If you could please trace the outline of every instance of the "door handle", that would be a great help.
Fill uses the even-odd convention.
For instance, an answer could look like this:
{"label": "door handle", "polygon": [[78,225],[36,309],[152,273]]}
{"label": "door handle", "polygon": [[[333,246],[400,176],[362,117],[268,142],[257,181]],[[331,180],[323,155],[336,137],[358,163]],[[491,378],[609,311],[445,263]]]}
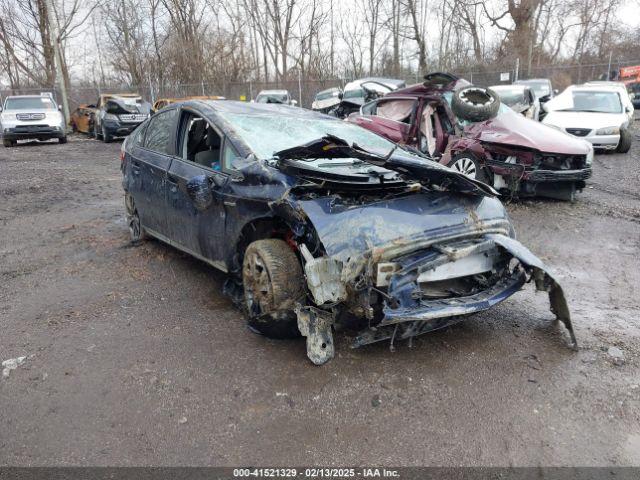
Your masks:
{"label": "door handle", "polygon": [[178,184],[178,180],[177,178],[170,175],[167,175],[167,182],[170,186],[170,190],[172,193],[176,193],[178,188],[177,186]]}
{"label": "door handle", "polygon": [[132,163],[132,170],[133,174],[138,175],[140,174],[140,165],[138,162],[134,161]]}

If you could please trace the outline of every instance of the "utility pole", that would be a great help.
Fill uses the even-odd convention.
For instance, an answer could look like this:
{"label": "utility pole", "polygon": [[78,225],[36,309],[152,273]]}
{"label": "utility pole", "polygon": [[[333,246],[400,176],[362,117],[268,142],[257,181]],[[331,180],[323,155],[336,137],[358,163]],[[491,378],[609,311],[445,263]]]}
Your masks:
{"label": "utility pole", "polygon": [[65,127],[70,118],[68,99],[65,79],[62,69],[62,59],[60,51],[58,26],[55,19],[52,0],[45,0],[45,4],[47,13],[47,18],[52,45],[54,52],[54,58],[56,74],[56,83],[58,83],[60,87],[62,100],[63,113],[65,120]]}
{"label": "utility pole", "polygon": [[301,71],[298,67],[298,78],[299,98],[299,102],[298,106],[302,107],[302,86],[301,75]]}
{"label": "utility pole", "polygon": [[514,81],[517,81],[519,78],[519,67],[520,59],[518,58],[516,59],[515,72],[514,77],[515,77]]}
{"label": "utility pole", "polygon": [[612,55],[612,51],[610,51],[608,66],[606,80],[611,80],[611,69]]}

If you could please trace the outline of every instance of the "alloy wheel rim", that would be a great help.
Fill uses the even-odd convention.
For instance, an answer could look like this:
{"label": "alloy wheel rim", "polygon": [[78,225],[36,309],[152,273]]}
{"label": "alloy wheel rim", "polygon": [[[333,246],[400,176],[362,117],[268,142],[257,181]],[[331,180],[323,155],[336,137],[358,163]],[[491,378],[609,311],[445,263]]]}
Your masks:
{"label": "alloy wheel rim", "polygon": [[453,169],[469,177],[469,178],[476,179],[476,167],[474,162],[470,158],[464,157],[457,160],[452,166]]}
{"label": "alloy wheel rim", "polygon": [[270,279],[266,268],[258,253],[252,252],[249,256],[245,265],[244,279],[246,296],[247,307],[250,313],[255,314],[262,314],[267,313],[272,302],[272,295]]}
{"label": "alloy wheel rim", "polygon": [[132,216],[129,223],[129,227],[131,234],[133,240],[136,240],[140,238],[140,223],[139,218],[137,215],[133,215],[135,216]]}

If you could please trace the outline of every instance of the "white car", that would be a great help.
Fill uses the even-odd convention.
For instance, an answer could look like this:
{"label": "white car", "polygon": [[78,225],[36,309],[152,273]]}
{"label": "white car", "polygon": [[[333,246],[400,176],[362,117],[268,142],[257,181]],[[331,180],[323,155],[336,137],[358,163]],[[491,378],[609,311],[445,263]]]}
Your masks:
{"label": "white car", "polygon": [[624,99],[629,97],[621,93],[617,87],[605,85],[599,86],[571,86],[545,104],[544,109],[548,112],[544,118],[543,123],[589,141],[595,149],[615,150],[621,153],[627,153],[631,147],[632,135],[629,126],[631,121],[629,115],[634,112],[625,104]]}
{"label": "white car", "polygon": [[291,97],[290,93],[286,90],[261,90],[256,97],[255,102],[260,103],[270,103],[290,105],[294,106],[297,105],[297,101]]}
{"label": "white car", "polygon": [[0,130],[2,134],[3,143],[5,147],[12,147],[20,140],[36,139],[42,141],[52,139],[58,139],[59,143],[66,143],[67,139],[64,118],[52,96],[46,93],[39,95],[10,96],[6,98],[3,108],[0,108]]}

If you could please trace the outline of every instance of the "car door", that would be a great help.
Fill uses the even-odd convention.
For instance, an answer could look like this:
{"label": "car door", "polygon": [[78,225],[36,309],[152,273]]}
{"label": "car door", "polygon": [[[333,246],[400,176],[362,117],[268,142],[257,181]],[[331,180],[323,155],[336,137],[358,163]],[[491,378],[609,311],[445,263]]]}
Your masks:
{"label": "car door", "polygon": [[[224,236],[226,215],[224,203],[225,191],[228,176],[221,168],[225,138],[221,130],[211,121],[198,111],[190,108],[186,108],[181,111],[178,122],[179,126],[177,137],[178,147],[168,173],[167,204],[167,220],[170,236],[181,248],[225,271],[224,260]],[[211,202],[204,207],[195,201],[188,191],[193,190],[195,184],[201,189],[206,187],[211,193]]]}
{"label": "car door", "polygon": [[173,108],[159,113],[149,120],[132,139],[134,144],[131,149],[130,169],[133,187],[130,192],[134,197],[142,225],[156,234],[167,235],[166,199],[167,175],[175,150],[174,144],[176,125],[177,109]]}

